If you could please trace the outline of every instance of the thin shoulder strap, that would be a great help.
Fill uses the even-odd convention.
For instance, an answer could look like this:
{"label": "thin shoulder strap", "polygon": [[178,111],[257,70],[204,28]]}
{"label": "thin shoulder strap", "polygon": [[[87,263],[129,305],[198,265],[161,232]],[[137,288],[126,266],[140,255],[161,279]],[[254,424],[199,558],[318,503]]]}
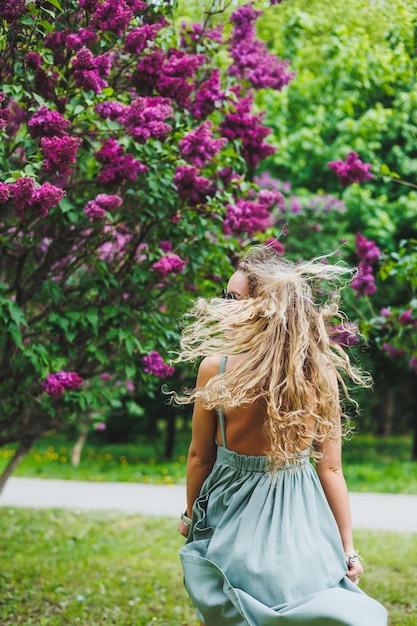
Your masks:
{"label": "thin shoulder strap", "polygon": [[[225,423],[223,411],[221,406],[219,405],[218,409],[218,413],[221,433],[222,439],[222,446],[226,448],[226,446]],[[227,355],[223,355],[221,360],[219,372],[221,376],[225,371],[227,359]]]}

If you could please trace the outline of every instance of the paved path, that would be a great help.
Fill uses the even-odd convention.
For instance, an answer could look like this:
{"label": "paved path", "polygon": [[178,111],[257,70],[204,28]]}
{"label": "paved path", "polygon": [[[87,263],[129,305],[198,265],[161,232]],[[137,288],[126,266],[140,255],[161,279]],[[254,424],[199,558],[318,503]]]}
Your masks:
{"label": "paved path", "polygon": [[[88,482],[65,480],[49,480],[29,478],[10,478],[0,498],[0,507],[68,508],[76,510],[116,510],[154,516],[178,517],[185,503],[185,487],[178,485],[169,486],[151,485],[136,483]],[[417,496],[367,493],[351,493],[350,496],[354,528],[401,531],[417,533]]]}

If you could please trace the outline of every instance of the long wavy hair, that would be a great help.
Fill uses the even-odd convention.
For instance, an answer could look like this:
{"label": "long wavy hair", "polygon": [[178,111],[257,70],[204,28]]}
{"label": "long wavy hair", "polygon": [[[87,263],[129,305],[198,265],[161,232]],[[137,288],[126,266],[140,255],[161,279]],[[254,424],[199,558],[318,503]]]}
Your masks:
{"label": "long wavy hair", "polygon": [[[308,262],[293,263],[280,257],[268,247],[252,247],[237,267],[248,278],[249,298],[240,300],[198,299],[189,314],[194,320],[183,329],[180,352],[177,361],[194,361],[210,355],[230,355],[245,354],[238,367],[212,378],[204,388],[197,388],[180,396],[175,394],[175,401],[181,404],[189,404],[199,398],[205,408],[215,410],[220,404],[226,415],[228,410],[251,403],[262,401],[266,408],[264,427],[267,448],[265,452],[271,469],[275,470],[297,459],[306,445],[308,425],[313,417],[316,423],[314,439],[320,442],[338,437],[342,412],[329,378],[329,367],[334,369],[345,397],[351,399],[346,382],[350,379],[356,385],[367,387],[371,385],[371,378],[352,365],[345,350],[329,338],[329,326],[337,320],[346,322],[345,316],[339,311],[339,294],[341,286],[354,275],[354,270],[340,264],[330,264],[328,257],[321,257]],[[346,415],[342,427],[343,435],[351,430],[349,419]],[[318,460],[321,455],[312,445],[309,453]]]}

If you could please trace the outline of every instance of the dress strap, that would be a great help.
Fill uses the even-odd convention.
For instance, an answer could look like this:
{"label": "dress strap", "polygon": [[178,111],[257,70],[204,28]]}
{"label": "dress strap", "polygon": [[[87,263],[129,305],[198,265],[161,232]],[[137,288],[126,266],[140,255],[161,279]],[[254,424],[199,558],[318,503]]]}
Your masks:
{"label": "dress strap", "polygon": [[[221,406],[219,404],[218,409],[218,413],[221,433],[222,439],[222,447],[226,447],[225,423],[225,421],[223,411]],[[219,372],[221,376],[225,371],[227,359],[227,355],[223,355],[221,360]]]}

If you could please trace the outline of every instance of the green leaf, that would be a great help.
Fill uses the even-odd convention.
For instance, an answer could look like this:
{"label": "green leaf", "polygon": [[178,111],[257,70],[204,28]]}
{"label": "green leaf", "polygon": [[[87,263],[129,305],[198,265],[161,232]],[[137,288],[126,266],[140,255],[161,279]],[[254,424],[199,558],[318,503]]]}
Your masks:
{"label": "green leaf", "polygon": [[[39,22],[39,26],[42,26],[47,33],[52,33],[54,29],[53,28],[51,24],[51,23],[46,20],[43,20]],[[54,13],[53,16],[54,17],[55,17]],[[50,13],[49,10],[48,13]]]}
{"label": "green leaf", "polygon": [[49,4],[50,4],[54,6],[61,11],[63,11],[63,10],[59,1],[57,0],[48,0]]}

